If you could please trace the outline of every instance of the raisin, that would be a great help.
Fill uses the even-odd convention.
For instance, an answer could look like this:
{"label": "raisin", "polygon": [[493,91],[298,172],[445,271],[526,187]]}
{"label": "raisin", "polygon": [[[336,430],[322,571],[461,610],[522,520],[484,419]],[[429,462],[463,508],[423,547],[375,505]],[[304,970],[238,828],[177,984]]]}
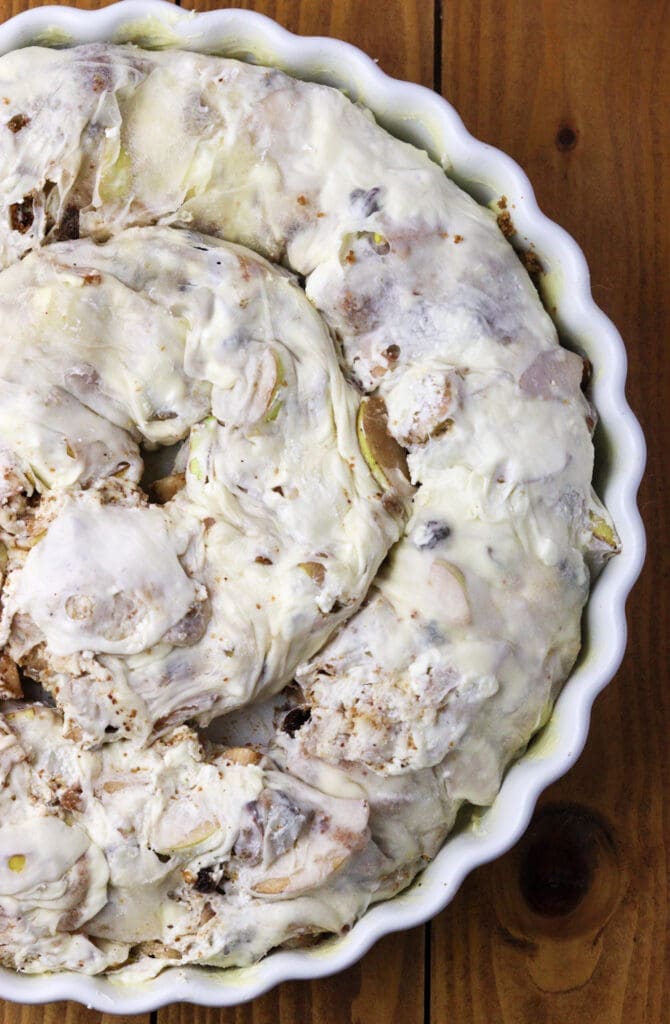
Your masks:
{"label": "raisin", "polygon": [[199,869],[194,886],[195,890],[201,893],[207,894],[215,892],[217,889],[217,884],[214,880],[211,868],[204,867],[204,868]]}
{"label": "raisin", "polygon": [[33,200],[32,196],[26,196],[22,202],[12,204],[10,207],[10,222],[12,230],[18,231],[19,233],[24,234],[29,230],[33,223],[34,219]]}
{"label": "raisin", "polygon": [[71,240],[77,240],[79,237],[79,208],[73,205],[66,206],[66,208],[59,224],[56,230],[56,240],[60,241]]}
{"label": "raisin", "polygon": [[311,709],[307,707],[295,707],[287,713],[283,720],[281,728],[286,733],[293,739],[296,732],[311,719]]}
{"label": "raisin", "polygon": [[424,524],[424,541],[416,546],[426,549],[433,549],[442,541],[447,539],[451,533],[451,528],[444,522],[430,520]]}
{"label": "raisin", "polygon": [[370,216],[381,209],[380,198],[382,188],[378,186],[366,191],[360,188],[354,189],[350,194],[350,199],[353,205],[358,206],[364,217]]}
{"label": "raisin", "polygon": [[15,134],[22,130],[30,121],[30,117],[24,114],[16,114],[7,122],[7,126],[11,132]]}

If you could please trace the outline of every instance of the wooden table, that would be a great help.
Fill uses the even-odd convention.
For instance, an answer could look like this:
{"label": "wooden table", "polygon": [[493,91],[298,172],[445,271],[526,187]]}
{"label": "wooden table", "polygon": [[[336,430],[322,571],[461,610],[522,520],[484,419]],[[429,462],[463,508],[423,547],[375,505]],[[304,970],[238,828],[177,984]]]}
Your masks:
{"label": "wooden table", "polygon": [[[649,447],[649,465],[640,500],[650,540],[650,556],[629,608],[630,642],[623,668],[595,705],[589,742],[578,765],[544,795],[529,833],[505,858],[472,874],[454,901],[431,925],[383,940],[356,966],[333,979],[283,986],[251,1004],[232,1010],[204,1010],[184,1005],[130,1019],[147,1024],[318,1024],[667,1024],[670,1020],[669,885],[670,817],[662,802],[670,787],[668,724],[670,720],[668,560],[663,534],[670,467],[666,412],[670,407],[670,358],[666,353],[670,315],[670,6],[660,0],[399,0],[258,0],[240,5],[267,13],[296,33],[332,35],[353,42],[378,59],[386,72],[436,88],[455,105],[474,134],[511,154],[528,172],[543,210],[569,230],[584,248],[592,273],[593,295],[622,331],[630,358],[629,397],[643,424]],[[0,1003],[6,1024],[98,1022],[107,1016],[68,1003],[32,1008]],[[23,0],[0,0],[2,19],[30,5]],[[226,5],[204,2],[199,9]]]}

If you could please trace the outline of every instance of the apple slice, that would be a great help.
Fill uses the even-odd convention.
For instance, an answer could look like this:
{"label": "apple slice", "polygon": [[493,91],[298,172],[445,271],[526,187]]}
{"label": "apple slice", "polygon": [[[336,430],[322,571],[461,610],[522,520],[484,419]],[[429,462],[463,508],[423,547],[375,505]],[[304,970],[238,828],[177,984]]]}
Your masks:
{"label": "apple slice", "polygon": [[326,574],[326,570],[322,563],[312,561],[298,563],[298,567],[310,577],[318,586],[322,586],[325,580]]}
{"label": "apple slice", "polygon": [[615,553],[620,550],[620,542],[612,526],[602,515],[590,510],[589,513],[589,518],[591,525],[591,531],[594,539],[604,544]]}
{"label": "apple slice", "polygon": [[414,492],[410,482],[406,451],[398,443],[388,430],[388,416],[384,400],[378,396],[363,398],[360,404],[357,419],[357,432],[360,450],[376,481],[386,490],[392,489],[402,496],[409,496]]}
{"label": "apple slice", "polygon": [[[159,835],[155,836],[152,845],[155,851],[162,854],[170,854],[191,849],[207,841],[216,833],[221,831],[221,826],[219,822],[208,819],[195,825],[191,830],[179,834],[178,826],[176,821],[172,822],[174,826],[171,835],[169,827],[161,827]],[[160,825],[163,826],[167,823],[164,818]]]}
{"label": "apple slice", "polygon": [[430,568],[428,580],[430,588],[434,591],[437,599],[436,603],[439,610],[439,620],[453,626],[463,626],[469,624],[471,620],[471,612],[468,600],[464,574],[458,567],[442,559],[435,559]]}

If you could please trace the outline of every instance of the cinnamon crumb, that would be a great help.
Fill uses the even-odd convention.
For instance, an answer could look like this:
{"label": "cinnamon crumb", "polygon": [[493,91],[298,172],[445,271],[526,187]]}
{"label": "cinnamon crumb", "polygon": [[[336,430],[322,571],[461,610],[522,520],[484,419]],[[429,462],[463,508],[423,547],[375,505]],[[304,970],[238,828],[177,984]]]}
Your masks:
{"label": "cinnamon crumb", "polygon": [[526,270],[530,276],[538,276],[544,272],[543,266],[538,256],[533,250],[529,249],[518,253],[520,259]]}
{"label": "cinnamon crumb", "polygon": [[60,805],[65,809],[73,811],[78,811],[82,809],[82,794],[81,787],[77,786],[72,786],[63,792],[60,798]]}
{"label": "cinnamon crumb", "polygon": [[505,238],[509,238],[516,233],[516,229],[513,223],[511,216],[509,212],[503,212],[498,215],[497,220],[498,225]]}

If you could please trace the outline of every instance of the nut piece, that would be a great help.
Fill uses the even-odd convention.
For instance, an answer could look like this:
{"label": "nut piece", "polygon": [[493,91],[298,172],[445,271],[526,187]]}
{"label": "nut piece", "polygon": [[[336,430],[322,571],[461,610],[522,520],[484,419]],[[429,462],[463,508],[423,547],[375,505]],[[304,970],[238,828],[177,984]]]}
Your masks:
{"label": "nut piece", "polygon": [[304,571],[318,586],[322,586],[325,580],[326,572],[324,565],[318,562],[310,561],[308,562],[298,563],[298,567]]}
{"label": "nut piece", "polygon": [[204,635],[211,618],[211,604],[209,599],[195,603],[184,617],[172,626],[163,636],[163,641],[178,647],[185,647],[192,646],[200,641]]}
{"label": "nut piece", "polygon": [[112,793],[120,791],[127,788],[128,784],[126,781],[116,780],[110,780],[103,783],[102,789],[108,793]]}
{"label": "nut piece", "polygon": [[253,891],[258,893],[271,895],[280,893],[286,890],[291,880],[287,877],[276,877],[267,879],[258,883],[253,887]]}
{"label": "nut piece", "polygon": [[0,655],[0,696],[4,699],[14,699],[23,697],[23,692],[17,667],[15,663],[4,650]]}
{"label": "nut piece", "polygon": [[152,940],[139,943],[133,947],[133,952],[135,956],[146,956],[157,959],[173,960],[177,960],[181,959],[182,955],[176,948],[168,946],[157,940]]}
{"label": "nut piece", "polygon": [[256,751],[250,748],[242,747],[231,747],[222,751],[222,756],[226,759],[242,766],[255,765],[261,761],[261,755]]}
{"label": "nut piece", "polygon": [[150,485],[149,490],[150,495],[157,502],[164,505],[185,487],[185,473],[178,473],[169,475],[155,481]]}

